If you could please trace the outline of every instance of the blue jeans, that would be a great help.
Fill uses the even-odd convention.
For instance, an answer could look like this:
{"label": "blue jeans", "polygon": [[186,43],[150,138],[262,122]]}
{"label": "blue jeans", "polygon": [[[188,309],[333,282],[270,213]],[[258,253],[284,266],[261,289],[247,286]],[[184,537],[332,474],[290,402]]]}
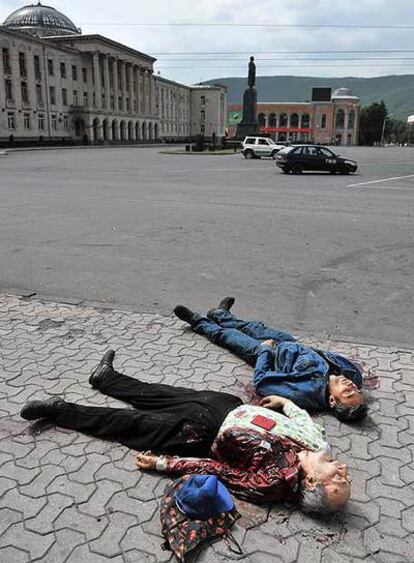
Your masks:
{"label": "blue jeans", "polygon": [[283,341],[293,341],[297,340],[291,335],[267,326],[260,322],[256,321],[246,321],[239,319],[229,311],[220,309],[216,309],[209,312],[207,317],[201,317],[193,323],[192,328],[195,332],[208,338],[211,342],[220,346],[234,353],[248,363],[254,366],[257,358],[257,348],[263,340],[272,339],[278,344]]}

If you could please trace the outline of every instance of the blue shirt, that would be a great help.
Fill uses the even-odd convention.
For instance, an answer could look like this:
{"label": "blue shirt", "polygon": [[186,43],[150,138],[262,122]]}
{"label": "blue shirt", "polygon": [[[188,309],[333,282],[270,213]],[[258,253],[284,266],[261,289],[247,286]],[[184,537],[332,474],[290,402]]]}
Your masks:
{"label": "blue shirt", "polygon": [[357,366],[339,354],[325,352],[305,346],[297,342],[282,342],[277,347],[275,351],[269,346],[263,344],[259,346],[257,360],[254,375],[254,383],[257,393],[262,396],[266,396],[274,394],[286,397],[305,410],[324,410],[329,407],[328,392],[329,374],[342,375],[353,381],[360,389],[362,385],[362,376]]}

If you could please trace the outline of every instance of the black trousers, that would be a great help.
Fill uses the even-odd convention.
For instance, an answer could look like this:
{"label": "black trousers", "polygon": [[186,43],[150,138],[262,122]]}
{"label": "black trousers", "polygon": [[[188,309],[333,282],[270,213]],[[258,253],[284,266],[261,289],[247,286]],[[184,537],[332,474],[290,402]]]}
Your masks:
{"label": "black trousers", "polygon": [[160,384],[149,384],[113,371],[97,388],[103,393],[132,405],[134,409],[83,406],[71,403],[65,403],[57,409],[52,418],[56,425],[88,434],[98,438],[116,441],[135,450],[150,450],[158,454],[173,454],[183,456],[207,456],[211,446],[223,421],[229,412],[243,403],[239,398],[230,394],[213,391],[195,391],[190,389]]}

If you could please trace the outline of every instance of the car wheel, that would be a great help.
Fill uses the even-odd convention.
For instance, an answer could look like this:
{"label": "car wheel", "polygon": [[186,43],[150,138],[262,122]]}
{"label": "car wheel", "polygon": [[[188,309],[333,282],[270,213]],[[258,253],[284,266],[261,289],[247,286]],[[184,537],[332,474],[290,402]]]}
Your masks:
{"label": "car wheel", "polygon": [[252,150],[246,150],[244,154],[245,158],[248,159],[252,159],[254,158],[254,154]]}
{"label": "car wheel", "polygon": [[350,170],[347,168],[342,169],[340,170],[340,174],[345,175],[346,175],[350,174]]}
{"label": "car wheel", "polygon": [[301,164],[297,163],[292,166],[292,173],[296,175],[298,174],[302,174],[303,170],[303,166]]}
{"label": "car wheel", "polygon": [[271,156],[273,159],[274,161],[277,157],[277,151],[273,151],[271,154]]}

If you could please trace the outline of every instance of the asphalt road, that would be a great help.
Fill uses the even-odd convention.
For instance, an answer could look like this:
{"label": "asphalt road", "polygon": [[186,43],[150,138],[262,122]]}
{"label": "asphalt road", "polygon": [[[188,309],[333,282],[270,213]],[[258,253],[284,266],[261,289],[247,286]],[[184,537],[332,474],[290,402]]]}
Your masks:
{"label": "asphalt road", "polygon": [[30,290],[41,296],[73,298],[114,303],[143,312],[168,313],[179,301],[199,310],[210,308],[226,293],[237,296],[236,310],[241,316],[260,318],[295,332],[317,336],[408,346],[413,345],[414,203],[414,148],[344,148],[340,153],[360,161],[359,174],[347,177],[316,174],[289,177],[279,172],[272,160],[246,161],[239,155],[222,156],[164,155],[155,147],[15,152],[0,158],[0,287]]}

